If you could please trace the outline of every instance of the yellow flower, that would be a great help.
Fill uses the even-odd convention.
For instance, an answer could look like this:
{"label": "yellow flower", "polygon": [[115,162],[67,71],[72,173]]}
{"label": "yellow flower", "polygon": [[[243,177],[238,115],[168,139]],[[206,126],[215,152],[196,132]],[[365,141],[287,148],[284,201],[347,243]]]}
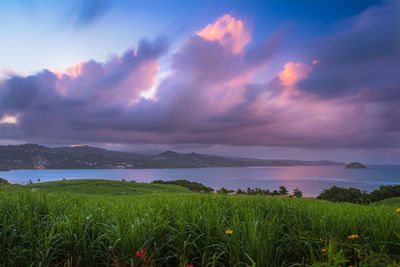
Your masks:
{"label": "yellow flower", "polygon": [[324,253],[327,253],[327,250],[326,249],[322,249],[323,254]]}
{"label": "yellow flower", "polygon": [[225,231],[226,235],[231,235],[233,232],[233,230],[229,229],[228,229]]}
{"label": "yellow flower", "polygon": [[350,235],[349,234],[348,239],[355,239],[359,237],[356,233],[355,235]]}
{"label": "yellow flower", "polygon": [[321,243],[322,242],[325,241],[321,238],[319,239]]}
{"label": "yellow flower", "polygon": [[399,208],[395,211],[398,212],[400,213],[400,208]]}

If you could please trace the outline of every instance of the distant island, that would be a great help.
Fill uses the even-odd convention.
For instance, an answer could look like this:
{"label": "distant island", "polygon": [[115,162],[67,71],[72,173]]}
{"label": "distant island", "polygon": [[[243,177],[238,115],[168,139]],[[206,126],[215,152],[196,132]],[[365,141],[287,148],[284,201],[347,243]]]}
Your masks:
{"label": "distant island", "polygon": [[194,152],[185,154],[169,151],[154,155],[146,155],[135,153],[111,151],[99,148],[88,146],[58,147],[52,148],[35,144],[25,144],[21,145],[6,145],[0,146],[0,170],[37,169],[134,169],[157,168],[192,168],[215,167],[240,167],[263,166],[342,166],[346,163],[323,160],[319,161],[307,161],[287,159],[261,159],[229,157],[199,154]]}
{"label": "distant island", "polygon": [[353,169],[358,168],[367,168],[366,166],[358,162],[352,162],[350,163],[345,166],[345,168],[349,168]]}

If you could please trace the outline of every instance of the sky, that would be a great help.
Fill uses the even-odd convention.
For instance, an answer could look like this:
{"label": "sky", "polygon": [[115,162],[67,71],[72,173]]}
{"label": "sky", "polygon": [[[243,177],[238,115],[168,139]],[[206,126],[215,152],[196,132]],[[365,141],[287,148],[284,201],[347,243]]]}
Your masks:
{"label": "sky", "polygon": [[341,161],[360,161],[370,164],[400,164],[400,1],[291,1],[287,0],[221,1],[150,1],[97,0],[77,1],[33,0],[5,1],[0,2],[0,144],[36,143],[51,146],[88,144],[123,151],[158,152],[166,150],[264,158],[325,159]]}

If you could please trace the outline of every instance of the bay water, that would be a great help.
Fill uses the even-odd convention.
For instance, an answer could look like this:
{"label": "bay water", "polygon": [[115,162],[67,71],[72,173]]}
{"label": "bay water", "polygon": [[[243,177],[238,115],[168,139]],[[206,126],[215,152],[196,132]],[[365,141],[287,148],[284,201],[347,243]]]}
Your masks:
{"label": "bay water", "polygon": [[222,187],[235,190],[239,188],[244,189],[257,187],[272,190],[277,189],[281,185],[287,187],[291,193],[294,188],[300,188],[304,195],[313,197],[317,196],[323,189],[327,189],[334,185],[342,187],[354,187],[363,190],[371,191],[379,187],[379,185],[389,185],[400,184],[400,166],[375,166],[371,165],[366,169],[346,169],[342,166],[305,166],[283,167],[253,167],[209,168],[171,169],[112,169],[56,170],[15,170],[0,172],[0,177],[7,179],[11,183],[26,184],[31,179],[35,184],[40,178],[40,182],[51,181],[66,179],[101,179],[120,180],[124,179],[127,181],[134,180],[138,182],[150,182],[157,179],[166,180],[170,180],[185,179],[202,183],[205,185],[218,189]]}

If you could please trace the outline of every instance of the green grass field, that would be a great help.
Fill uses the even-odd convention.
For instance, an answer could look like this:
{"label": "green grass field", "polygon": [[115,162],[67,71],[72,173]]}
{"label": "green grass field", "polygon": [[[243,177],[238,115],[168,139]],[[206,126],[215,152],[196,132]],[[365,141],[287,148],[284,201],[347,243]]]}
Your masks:
{"label": "green grass field", "polygon": [[390,198],[379,201],[374,204],[378,205],[387,205],[396,206],[400,207],[400,197],[392,197],[394,198]]}
{"label": "green grass field", "polygon": [[[113,189],[100,186],[99,194],[95,194],[88,184],[72,187],[66,191],[84,192],[83,187],[88,188],[87,194],[64,192],[60,188],[60,183],[37,184],[26,186],[0,188],[0,263],[4,266],[216,266],[354,266],[394,266],[400,262],[400,215],[392,205],[360,205],[344,203],[333,203],[320,200],[257,196],[238,196],[185,193],[175,194],[168,190],[186,190],[167,186],[159,190],[168,193],[145,194],[138,189],[139,195],[110,195]],[[117,182],[129,187],[142,185],[129,182]],[[358,238],[348,239],[348,235],[358,235]],[[228,229],[234,232],[230,235],[225,234]]]}
{"label": "green grass field", "polygon": [[139,183],[127,181],[119,181],[95,179],[77,179],[75,180],[68,180],[48,182],[38,183],[21,186],[22,189],[29,189],[34,191],[37,190],[49,192],[69,192],[91,194],[100,194],[125,195],[155,193],[191,193],[191,191],[184,187],[173,185],[166,185],[146,183]]}

